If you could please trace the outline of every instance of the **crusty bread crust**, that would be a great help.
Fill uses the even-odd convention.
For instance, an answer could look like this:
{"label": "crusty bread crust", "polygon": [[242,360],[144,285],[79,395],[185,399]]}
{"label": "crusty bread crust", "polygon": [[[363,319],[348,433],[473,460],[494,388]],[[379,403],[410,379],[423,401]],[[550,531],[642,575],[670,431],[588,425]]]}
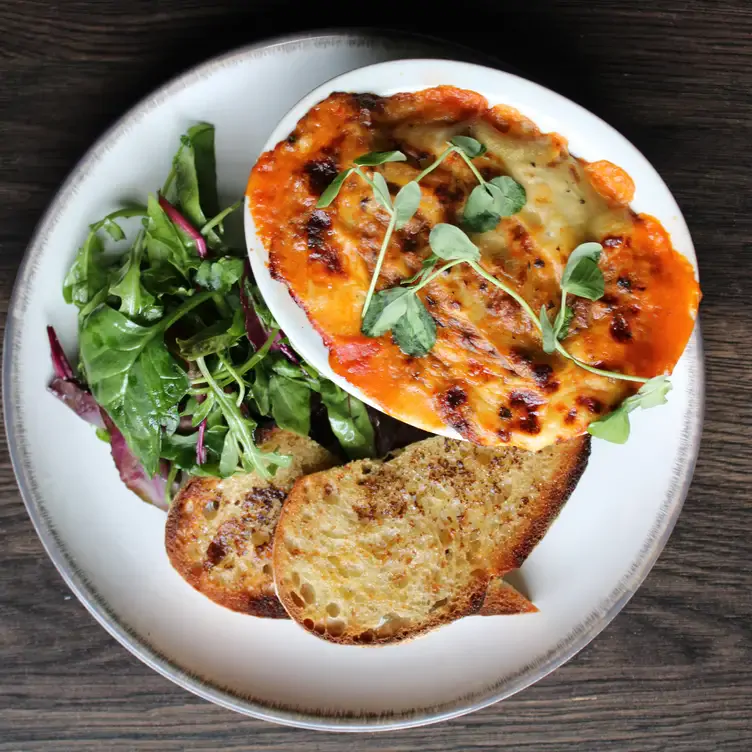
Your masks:
{"label": "crusty bread crust", "polygon": [[365,460],[298,479],[288,497],[274,537],[273,567],[278,597],[291,617],[309,631],[328,641],[344,644],[387,644],[411,638],[469,614],[530,613],[536,608],[514,590],[497,583],[497,578],[522,564],[555,519],[586,467],[591,446],[586,436],[532,453],[513,448],[493,449],[438,437],[414,444],[385,462]]}
{"label": "crusty bread crust", "polygon": [[272,481],[267,481],[254,474],[240,474],[227,479],[196,477],[189,480],[173,501],[167,519],[165,537],[166,550],[173,566],[189,584],[215,602],[232,610],[264,618],[288,618],[275,593],[271,565],[273,533],[284,501],[295,480],[302,475],[330,468],[336,463],[336,458],[310,439],[274,428],[263,432],[257,439],[262,451],[276,450],[294,456],[290,467],[278,469]]}
{"label": "crusty bread crust", "polygon": [[490,581],[483,605],[477,613],[481,616],[513,615],[538,612],[537,607],[511,585],[500,578]]}

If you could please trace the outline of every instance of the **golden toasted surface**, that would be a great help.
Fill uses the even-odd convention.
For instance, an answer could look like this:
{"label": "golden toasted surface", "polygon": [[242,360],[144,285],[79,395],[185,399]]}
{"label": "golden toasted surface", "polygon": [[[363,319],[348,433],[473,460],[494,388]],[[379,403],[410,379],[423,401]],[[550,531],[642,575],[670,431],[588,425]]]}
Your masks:
{"label": "golden toasted surface", "polygon": [[286,614],[275,594],[272,573],[272,539],[283,503],[295,480],[302,475],[327,469],[336,464],[336,458],[310,439],[274,428],[261,438],[261,450],[277,450],[294,457],[290,467],[278,469],[271,482],[252,474],[239,474],[226,479],[193,477],[181,490],[172,503],[167,520],[165,542],[168,555],[173,566],[194,588],[219,604],[236,611],[269,618],[286,618]]}
{"label": "golden toasted surface", "polygon": [[501,578],[496,578],[489,583],[483,604],[477,614],[481,616],[489,616],[510,615],[539,612],[537,607],[511,585]]}
{"label": "golden toasted surface", "polygon": [[[433,431],[449,424],[471,441],[484,445],[510,444],[534,450],[583,433],[590,422],[632,393],[638,386],[588,373],[560,356],[543,354],[538,330],[509,296],[491,286],[466,265],[458,265],[419,293],[438,326],[437,344],[425,358],[411,358],[400,351],[389,335],[374,339],[360,335],[361,311],[388,220],[385,210],[373,199],[370,188],[356,176],[349,177],[332,207],[316,210],[316,202],[329,181],[367,151],[400,149],[409,160],[378,166],[393,195],[444,151],[447,140],[459,134],[475,136],[489,151],[473,162],[486,179],[508,174],[525,187],[528,201],[518,214],[504,219],[494,231],[472,235],[485,269],[518,291],[536,311],[559,307],[559,281],[570,252],[583,241],[600,241],[605,248],[600,263],[605,279],[605,296],[595,303],[578,297],[566,346],[574,356],[599,367],[645,377],[671,372],[687,343],[699,304],[699,289],[689,262],[675,251],[665,230],[655,218],[635,214],[628,206],[635,188],[627,174],[607,161],[587,163],[570,155],[564,138],[544,133],[512,107],[493,107],[479,94],[446,87],[385,98],[364,94],[335,93],[307,113],[289,138],[257,160],[247,190],[255,225],[269,253],[273,275],[284,281],[328,346],[332,368],[398,418]],[[391,240],[377,289],[395,286],[418,271],[429,253],[429,229],[440,222],[459,223],[464,202],[477,181],[465,163],[454,154],[421,182],[423,197],[417,215]]]}
{"label": "golden toasted surface", "polygon": [[580,438],[533,453],[513,448],[494,449],[437,437],[412,445],[387,462],[361,461],[299,479],[288,497],[274,537],[274,577],[279,597],[291,617],[310,631],[329,641],[352,644],[388,643],[412,637],[463,616],[478,613],[515,613],[533,610],[522,597],[492,580],[520,565],[547,530],[578,481],[589,456],[589,438]]}

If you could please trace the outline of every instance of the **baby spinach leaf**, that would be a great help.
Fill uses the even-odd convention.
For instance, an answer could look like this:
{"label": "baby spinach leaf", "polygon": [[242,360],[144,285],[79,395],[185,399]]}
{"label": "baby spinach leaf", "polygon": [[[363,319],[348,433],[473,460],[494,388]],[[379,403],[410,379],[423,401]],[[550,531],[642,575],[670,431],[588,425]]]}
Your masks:
{"label": "baby spinach leaf", "polygon": [[78,251],[74,261],[64,280],[63,291],[64,300],[68,303],[73,303],[79,308],[84,307],[100,290],[108,285],[108,266],[102,257],[103,246],[95,230],[90,230],[84,243]]}
{"label": "baby spinach leaf", "polygon": [[192,144],[201,205],[203,211],[209,218],[219,214],[220,210],[217,191],[215,148],[215,129],[213,125],[206,123],[200,123],[189,128],[187,134]]}
{"label": "baby spinach leaf", "polygon": [[366,315],[362,322],[361,330],[364,335],[371,337],[378,337],[389,331],[406,312],[408,298],[415,295],[409,288],[398,287],[380,291],[374,295]]}
{"label": "baby spinach leaf", "polygon": [[280,428],[305,436],[310,432],[310,405],[311,391],[306,384],[288,379],[274,372],[270,378],[269,393],[272,415],[275,421]]}
{"label": "baby spinach leaf", "polygon": [[109,283],[110,263],[102,257],[103,245],[97,233],[102,229],[106,230],[114,240],[122,240],[125,236],[121,228],[114,220],[145,215],[146,210],[141,205],[123,208],[112,212],[98,222],[91,225],[86,239],[77,254],[64,280],[63,289],[63,297],[67,303],[73,303],[80,309],[88,306],[95,297],[103,292],[106,300],[106,289]]}
{"label": "baby spinach leaf", "polygon": [[219,466],[220,475],[225,478],[230,477],[239,471],[240,453],[240,449],[236,435],[232,431],[228,431],[225,437],[221,454]]}
{"label": "baby spinach leaf", "polygon": [[407,157],[401,151],[393,150],[394,151],[376,152],[370,152],[359,157],[354,160],[354,164],[361,166],[375,166],[390,162],[406,161]]}
{"label": "baby spinach leaf", "polygon": [[109,218],[105,218],[103,222],[103,228],[110,236],[113,240],[118,241],[124,240],[126,236],[119,224]]}
{"label": "baby spinach leaf", "polygon": [[156,472],[160,454],[162,428],[174,429],[177,423],[177,405],[185,394],[189,384],[185,373],[166,348],[155,327],[144,327],[131,321],[122,314],[106,306],[100,306],[89,315],[82,325],[80,333],[80,349],[82,361],[92,393],[100,406],[108,413],[151,477]]}
{"label": "baby spinach leaf", "polygon": [[381,205],[391,213],[393,210],[391,198],[388,186],[385,179],[381,173],[375,172],[373,175],[372,180],[374,184],[374,196]]}
{"label": "baby spinach leaf", "polygon": [[517,213],[522,209],[526,202],[526,192],[523,186],[509,176],[501,176],[492,179],[489,183],[494,199],[494,210],[502,217],[510,216]]}
{"label": "baby spinach leaf", "polygon": [[471,137],[465,136],[456,136],[449,142],[463,151],[465,155],[471,159],[484,155],[487,151],[487,149],[482,143]]}
{"label": "baby spinach leaf", "polygon": [[[216,215],[219,210],[216,194],[216,176],[213,167],[213,126],[201,124],[189,130],[189,134],[181,139],[181,146],[174,159],[174,165],[176,177],[175,182],[180,210],[195,228],[200,228],[207,224],[207,217],[202,206],[202,201],[206,200],[214,205],[206,210],[210,216]],[[215,249],[221,246],[221,241],[217,233],[210,229],[206,236],[208,244]],[[211,157],[208,153],[208,147],[211,142]]]}
{"label": "baby spinach leaf", "polygon": [[232,319],[221,320],[208,327],[203,329],[189,339],[176,339],[181,355],[186,361],[195,361],[200,357],[223,352],[233,346],[245,333],[245,326],[242,309],[237,309]]}
{"label": "baby spinach leaf", "polygon": [[405,354],[416,357],[424,357],[433,347],[436,340],[436,326],[435,322],[426,309],[422,301],[415,295],[410,295],[407,299],[407,309],[405,313],[395,324],[392,329],[395,340],[400,348]]}
{"label": "baby spinach leaf", "polygon": [[149,266],[141,271],[141,280],[144,287],[153,295],[158,298],[167,295],[186,298],[193,295],[195,290],[175,267],[167,263]]}
{"label": "baby spinach leaf", "polygon": [[152,294],[144,287],[141,277],[141,263],[144,247],[144,232],[142,231],[127,256],[118,276],[109,287],[109,293],[121,299],[119,310],[131,319],[139,323],[146,323],[158,320],[163,315],[163,308]]}
{"label": "baby spinach leaf", "polygon": [[300,365],[289,360],[282,354],[278,352],[271,352],[267,359],[267,364],[273,372],[282,376],[290,380],[297,381],[306,384],[315,391],[319,391],[319,379],[315,372],[309,373]]}
{"label": "baby spinach leaf", "polygon": [[267,416],[271,414],[271,404],[269,391],[270,387],[270,375],[265,363],[261,362],[254,367],[254,381],[251,387],[251,393],[255,402],[260,415]]}
{"label": "baby spinach leaf", "polygon": [[331,205],[339,193],[342,186],[346,180],[355,170],[351,168],[340,173],[324,191],[318,201],[316,205],[317,208],[325,208]]}
{"label": "baby spinach leaf", "polygon": [[413,181],[406,184],[398,193],[394,202],[394,209],[396,217],[395,224],[395,229],[400,230],[410,221],[417,211],[419,207],[421,199],[421,190],[417,182]]}
{"label": "baby spinach leaf", "polygon": [[249,302],[254,310],[266,333],[278,328],[277,324],[258,288],[248,275],[242,280],[243,288]]}
{"label": "baby spinach leaf", "polygon": [[184,241],[183,237],[167,216],[156,198],[150,194],[147,202],[148,222],[146,240],[147,253],[152,266],[162,266],[169,263],[182,274],[187,277],[189,270],[199,268],[201,260],[193,248]]}
{"label": "baby spinach leaf", "polygon": [[429,236],[429,244],[434,254],[441,259],[448,260],[480,261],[480,250],[460,228],[446,223],[441,223],[434,226]]}
{"label": "baby spinach leaf", "polygon": [[327,412],[330,425],[336,438],[350,459],[361,459],[376,456],[375,436],[374,429],[365,406],[361,401],[347,393],[329,380],[321,379],[321,397]]}
{"label": "baby spinach leaf", "polygon": [[227,292],[234,286],[243,275],[244,265],[244,259],[230,257],[224,257],[215,261],[203,260],[196,274],[195,281],[197,285],[209,290]]}
{"label": "baby spinach leaf", "polygon": [[549,354],[555,352],[556,348],[557,336],[554,328],[549,320],[547,311],[545,306],[541,306],[540,319],[542,338],[543,351]]}

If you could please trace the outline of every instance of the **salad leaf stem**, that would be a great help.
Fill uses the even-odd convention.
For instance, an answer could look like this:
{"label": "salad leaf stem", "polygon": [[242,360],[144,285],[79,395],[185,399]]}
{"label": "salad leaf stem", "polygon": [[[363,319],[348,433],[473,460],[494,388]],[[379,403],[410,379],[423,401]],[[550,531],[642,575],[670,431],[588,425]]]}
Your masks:
{"label": "salad leaf stem", "polygon": [[271,330],[263,346],[252,355],[245,363],[240,366],[235,368],[235,373],[241,377],[251,370],[260,362],[264,359],[271,349],[280,331],[278,327]]}
{"label": "salad leaf stem", "polygon": [[205,236],[216,226],[220,224],[220,230],[223,221],[227,216],[235,211],[242,206],[243,200],[239,200],[222,211],[209,221],[201,228],[200,233]]}
{"label": "salad leaf stem", "polygon": [[272,476],[268,465],[285,466],[291,461],[291,457],[274,453],[263,453],[256,447],[252,433],[255,424],[243,416],[239,408],[228,394],[218,385],[207,366],[203,358],[198,358],[196,362],[205,380],[213,391],[215,399],[228,425],[228,436],[232,436],[241,449],[243,469],[251,472],[255,471],[264,478],[269,480]]}
{"label": "salad leaf stem", "polygon": [[75,378],[72,367],[61,345],[54,329],[52,326],[47,326],[47,331],[53,366],[57,378],[65,380],[74,380]]}
{"label": "salad leaf stem", "polygon": [[371,302],[380,273],[388,246],[395,228],[396,222],[396,215],[392,213],[379,254],[372,276],[362,312],[361,317],[364,319]]}
{"label": "salad leaf stem", "polygon": [[198,429],[198,433],[196,445],[196,464],[200,466],[206,463],[207,457],[205,442],[205,435],[207,424],[207,419],[205,418],[200,422]]}
{"label": "salad leaf stem", "polygon": [[[524,310],[542,334],[543,331],[541,322],[529,304],[515,291],[482,268],[478,262],[468,261],[467,263],[481,276],[514,299]],[[587,364],[571,355],[557,339],[556,346],[556,351],[561,355],[585,370],[599,376],[644,384],[651,379],[642,377],[604,370]]]}
{"label": "salad leaf stem", "polygon": [[460,156],[465,162],[471,170],[478,181],[481,185],[485,185],[487,181],[485,180],[475,166],[472,161],[462,149],[454,146],[453,150],[460,155]]}
{"label": "salad leaf stem", "polygon": [[154,333],[165,332],[180,319],[192,310],[200,305],[213,298],[214,294],[211,290],[196,294],[185,301],[176,309],[164,319],[158,323],[153,327]]}
{"label": "salad leaf stem", "polygon": [[158,200],[160,206],[168,217],[177,227],[188,235],[195,244],[197,253],[200,258],[206,258],[208,255],[208,250],[206,240],[180,212],[160,193]]}
{"label": "salad leaf stem", "polygon": [[452,153],[459,150],[456,146],[450,145],[430,166],[425,169],[415,178],[415,182],[419,182],[428,175],[440,166],[445,159]]}
{"label": "salad leaf stem", "polygon": [[219,360],[235,382],[237,383],[239,390],[238,396],[236,401],[237,407],[241,406],[245,397],[246,389],[245,383],[241,376],[237,372],[228,358],[221,354],[219,354]]}
{"label": "salad leaf stem", "polygon": [[385,194],[382,186],[377,185],[376,181],[368,176],[360,167],[356,167],[352,171],[359,175],[371,188],[379,202],[389,214],[391,216],[393,216],[394,212],[388,192]]}
{"label": "salad leaf stem", "polygon": [[164,500],[166,507],[170,507],[172,500],[172,488],[180,468],[173,461],[170,466],[165,483],[165,493]]}
{"label": "salad leaf stem", "polygon": [[459,264],[464,262],[464,259],[457,259],[448,263],[433,273],[428,276],[419,283],[410,289],[415,293],[416,293],[424,287],[431,283],[432,281],[451,268]]}

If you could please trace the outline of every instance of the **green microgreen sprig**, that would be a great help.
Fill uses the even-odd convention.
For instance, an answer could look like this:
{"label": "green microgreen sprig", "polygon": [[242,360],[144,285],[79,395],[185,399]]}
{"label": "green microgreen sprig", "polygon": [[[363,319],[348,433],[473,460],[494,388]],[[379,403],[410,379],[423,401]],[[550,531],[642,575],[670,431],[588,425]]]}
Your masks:
{"label": "green microgreen sprig", "polygon": [[666,375],[650,379],[598,368],[582,361],[569,353],[561,342],[568,334],[574,311],[567,303],[569,295],[596,301],[604,295],[605,283],[598,262],[603,249],[600,243],[588,242],[580,245],[570,254],[561,279],[561,303],[556,317],[552,323],[544,306],[538,316],[523,296],[481,267],[479,249],[461,228],[444,223],[438,224],[431,231],[429,239],[432,255],[425,259],[420,270],[400,286],[374,292],[385,255],[394,231],[403,228],[417,212],[421,197],[419,182],[440,166],[449,155],[456,153],[465,161],[480,184],[469,195],[464,209],[463,224],[472,232],[482,233],[494,229],[502,218],[519,212],[526,202],[526,190],[511,177],[503,176],[486,181],[471,160],[486,154],[486,147],[472,137],[458,136],[450,141],[444,152],[412,181],[403,187],[392,202],[385,179],[378,171],[369,176],[362,168],[407,160],[401,151],[371,152],[354,160],[354,166],[339,174],[321,196],[317,208],[324,208],[332,204],[349,175],[358,174],[372,189],[376,200],[389,213],[390,219],[374,270],[362,312],[362,331],[366,336],[379,337],[390,331],[401,350],[412,357],[424,357],[436,343],[436,324],[417,293],[457,264],[466,263],[480,276],[515,300],[540,331],[544,352],[551,354],[555,352],[588,372],[607,378],[640,383],[641,389],[623,402],[617,410],[592,423],[588,429],[592,435],[617,443],[624,443],[629,435],[629,413],[640,407],[644,409],[665,403],[667,394],[672,387]]}

